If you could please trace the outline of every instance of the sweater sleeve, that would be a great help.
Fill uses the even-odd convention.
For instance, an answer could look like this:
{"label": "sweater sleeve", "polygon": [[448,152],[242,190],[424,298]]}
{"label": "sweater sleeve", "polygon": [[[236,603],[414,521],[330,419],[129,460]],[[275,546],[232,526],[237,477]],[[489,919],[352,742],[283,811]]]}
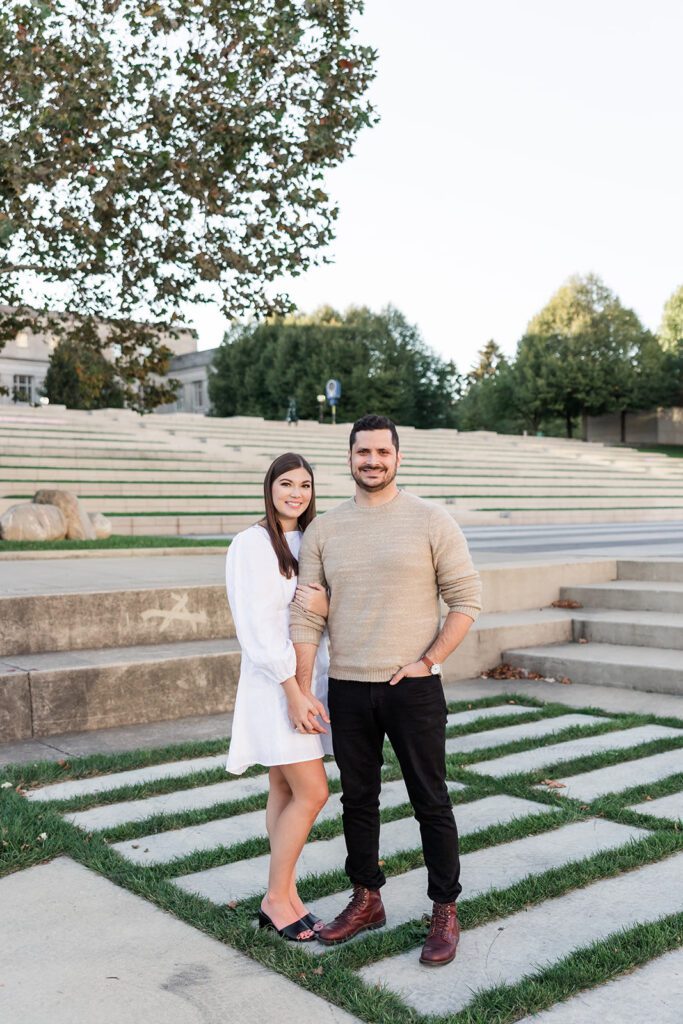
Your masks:
{"label": "sweater sleeve", "polygon": [[226,582],[228,598],[240,646],[252,663],[267,677],[278,685],[296,674],[296,654],[287,632],[287,621],[280,601],[281,591],[278,579],[273,578],[279,571],[276,559],[268,538],[259,536],[259,530],[251,528],[238,535],[229,547],[226,562]]}
{"label": "sweater sleeve", "polygon": [[[323,566],[317,524],[315,518],[304,533],[299,554],[299,571],[298,580],[299,584],[318,583],[327,587]],[[319,646],[326,624],[326,618],[306,611],[293,603],[290,607],[290,636],[293,643],[311,643]]]}
{"label": "sweater sleeve", "polygon": [[472,562],[466,540],[459,526],[446,510],[435,505],[431,511],[429,526],[430,541],[439,592],[450,611],[460,612],[476,620],[481,610],[481,579]]}

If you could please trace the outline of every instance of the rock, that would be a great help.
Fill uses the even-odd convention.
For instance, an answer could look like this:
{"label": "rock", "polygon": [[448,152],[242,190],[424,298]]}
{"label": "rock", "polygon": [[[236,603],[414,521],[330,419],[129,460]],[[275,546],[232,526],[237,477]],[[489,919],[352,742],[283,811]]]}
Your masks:
{"label": "rock", "polygon": [[48,504],[39,504],[25,503],[12,506],[0,517],[0,536],[7,541],[38,541],[61,540],[65,538],[67,530],[67,524],[65,516],[58,507]]}
{"label": "rock", "polygon": [[87,514],[96,532],[97,539],[106,539],[110,537],[112,532],[112,524],[104,515],[98,512]]}
{"label": "rock", "polygon": [[61,490],[41,489],[34,494],[33,503],[41,505],[53,505],[58,507],[62,512],[66,521],[66,538],[72,540],[96,540],[96,532],[94,527],[81,505],[76,495],[69,491]]}

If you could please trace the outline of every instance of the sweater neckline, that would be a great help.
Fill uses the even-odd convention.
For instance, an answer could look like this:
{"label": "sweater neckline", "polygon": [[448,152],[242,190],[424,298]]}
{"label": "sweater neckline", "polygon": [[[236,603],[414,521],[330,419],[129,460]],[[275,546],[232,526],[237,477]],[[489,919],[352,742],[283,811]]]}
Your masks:
{"label": "sweater neckline", "polygon": [[394,497],[388,501],[376,506],[362,506],[357,503],[354,496],[351,500],[354,509],[361,514],[378,513],[391,508],[403,494],[403,490],[399,489]]}

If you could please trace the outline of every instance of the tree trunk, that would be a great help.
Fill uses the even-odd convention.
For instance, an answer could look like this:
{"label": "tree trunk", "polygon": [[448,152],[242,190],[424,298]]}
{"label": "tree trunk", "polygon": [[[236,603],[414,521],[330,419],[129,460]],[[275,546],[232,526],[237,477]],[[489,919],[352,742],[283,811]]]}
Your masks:
{"label": "tree trunk", "polygon": [[571,415],[567,410],[566,415],[566,422],[567,438],[573,438],[573,424]]}
{"label": "tree trunk", "polygon": [[620,410],[620,439],[621,443],[626,443],[626,419],[627,413],[625,409]]}

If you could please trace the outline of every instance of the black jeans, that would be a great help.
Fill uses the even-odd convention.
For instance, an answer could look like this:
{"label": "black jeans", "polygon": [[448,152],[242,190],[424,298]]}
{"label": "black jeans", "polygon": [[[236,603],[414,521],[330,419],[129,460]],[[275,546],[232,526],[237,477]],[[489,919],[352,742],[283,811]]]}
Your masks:
{"label": "black jeans", "polygon": [[440,678],[429,676],[402,679],[397,685],[330,679],[328,696],[334,753],[341,777],[344,832],[348,854],[345,869],[352,882],[377,890],[386,882],[379,864],[379,799],[381,787],[382,747],[386,735],[394,748],[420,828],[424,857],[428,872],[428,897],[439,903],[453,902],[461,892],[458,835],[449,794],[446,786],[445,747],[446,704]]}

